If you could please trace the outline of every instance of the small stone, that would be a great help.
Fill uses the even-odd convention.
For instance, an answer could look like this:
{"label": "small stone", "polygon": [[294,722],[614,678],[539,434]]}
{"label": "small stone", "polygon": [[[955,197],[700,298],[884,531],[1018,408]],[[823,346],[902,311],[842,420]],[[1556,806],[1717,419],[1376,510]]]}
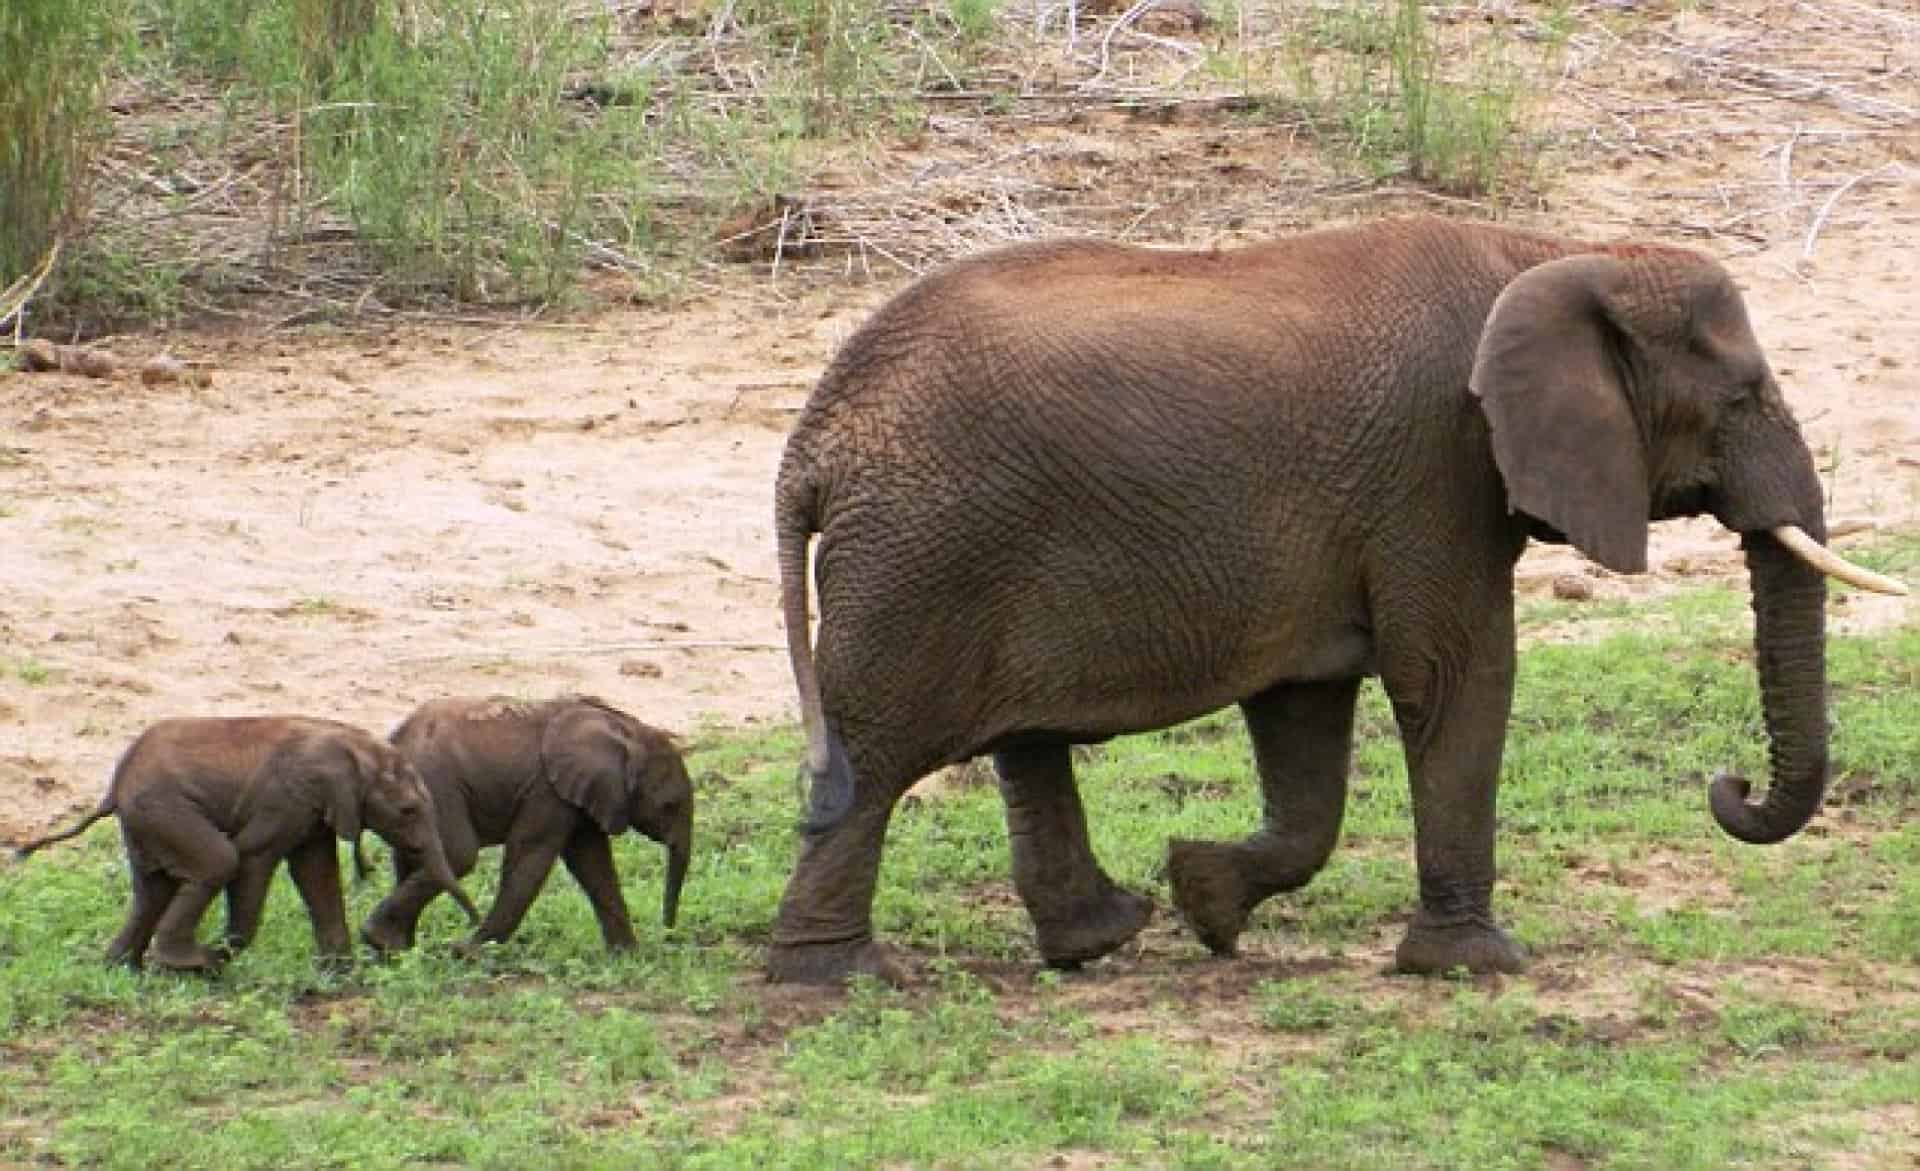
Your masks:
{"label": "small stone", "polygon": [[21,348],[19,354],[19,366],[23,371],[34,372],[58,370],[60,365],[59,350],[54,343],[42,338],[35,338],[25,343]]}
{"label": "small stone", "polygon": [[166,356],[159,356],[149,360],[142,365],[139,376],[142,383],[148,385],[178,381],[184,373],[184,366],[179,360]]}
{"label": "small stone", "polygon": [[102,379],[110,378],[117,372],[118,364],[114,358],[101,351],[78,347],[63,347],[60,353],[62,367],[87,378]]}
{"label": "small stone", "polygon": [[1573,574],[1562,574],[1555,577],[1552,583],[1552,594],[1558,599],[1572,601],[1587,601],[1592,599],[1594,592],[1591,580],[1585,577]]}
{"label": "small stone", "polygon": [[663,674],[663,670],[657,663],[639,659],[629,659],[622,662],[619,666],[619,673],[624,676],[643,678],[660,678]]}

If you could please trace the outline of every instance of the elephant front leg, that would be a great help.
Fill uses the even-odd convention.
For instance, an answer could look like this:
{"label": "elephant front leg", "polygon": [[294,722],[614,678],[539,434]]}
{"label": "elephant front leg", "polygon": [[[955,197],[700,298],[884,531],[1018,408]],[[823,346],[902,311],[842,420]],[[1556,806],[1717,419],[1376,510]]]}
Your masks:
{"label": "elephant front leg", "polygon": [[1231,955],[1252,911],[1269,896],[1303,886],[1323,867],[1337,842],[1346,800],[1354,711],[1360,680],[1354,679],[1279,685],[1241,704],[1253,746],[1264,802],[1263,827],[1241,842],[1175,840],[1169,844],[1168,869],[1176,906],[1204,944],[1216,954]]}
{"label": "elephant front leg", "polygon": [[241,858],[237,873],[226,889],[227,921],[223,945],[223,952],[230,957],[247,947],[256,937],[277,859],[268,856],[256,855]]}
{"label": "elephant front leg", "polygon": [[492,906],[469,940],[468,946],[486,943],[503,943],[513,935],[545,883],[561,852],[561,843],[544,838],[510,837],[506,844],[498,893]]}
{"label": "elephant front leg", "polygon": [[606,946],[611,950],[624,950],[635,946],[636,939],[622,892],[608,836],[590,823],[575,830],[563,855],[566,866],[587,896],[594,910]]}
{"label": "elephant front leg", "polygon": [[344,962],[351,958],[351,934],[348,927],[336,845],[332,835],[312,837],[287,855],[289,873],[304,903],[310,918],[319,956],[326,962]]}
{"label": "elephant front leg", "polygon": [[1074,782],[1069,745],[1060,743],[1002,751],[994,756],[1006,805],[1015,885],[1033,921],[1039,950],[1049,967],[1072,968],[1110,953],[1137,935],[1152,915],[1152,901],[1116,885],[1100,867],[1091,848],[1082,804]]}
{"label": "elephant front leg", "polygon": [[1475,973],[1524,971],[1526,952],[1495,923],[1490,905],[1495,875],[1496,794],[1514,680],[1510,608],[1505,631],[1480,644],[1484,649],[1448,671],[1428,658],[1382,675],[1405,745],[1412,795],[1421,906],[1396,952],[1396,969],[1405,973],[1432,974],[1462,968]]}

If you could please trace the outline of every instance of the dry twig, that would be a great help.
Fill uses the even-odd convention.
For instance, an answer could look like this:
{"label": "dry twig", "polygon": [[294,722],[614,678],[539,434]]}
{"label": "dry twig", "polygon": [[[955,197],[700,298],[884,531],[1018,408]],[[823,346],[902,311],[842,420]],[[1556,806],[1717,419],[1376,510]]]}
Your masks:
{"label": "dry twig", "polygon": [[1802,262],[1811,260],[1818,235],[1833,209],[1844,195],[1855,186],[1863,182],[1869,182],[1889,173],[1907,174],[1903,163],[1895,161],[1887,163],[1873,171],[1859,174],[1848,180],[1836,189],[1823,204],[1814,218],[1804,242],[1801,257]]}

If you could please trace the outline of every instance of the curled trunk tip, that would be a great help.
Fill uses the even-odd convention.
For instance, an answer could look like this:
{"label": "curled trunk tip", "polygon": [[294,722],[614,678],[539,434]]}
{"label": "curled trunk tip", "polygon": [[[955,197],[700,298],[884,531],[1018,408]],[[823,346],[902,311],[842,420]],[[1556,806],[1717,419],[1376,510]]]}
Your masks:
{"label": "curled trunk tip", "polygon": [[1708,795],[1711,813],[1724,832],[1742,842],[1761,845],[1775,844],[1788,838],[1804,825],[1804,819],[1782,819],[1770,816],[1767,811],[1768,801],[1750,801],[1752,785],[1745,777],[1734,774],[1720,774],[1710,783]]}

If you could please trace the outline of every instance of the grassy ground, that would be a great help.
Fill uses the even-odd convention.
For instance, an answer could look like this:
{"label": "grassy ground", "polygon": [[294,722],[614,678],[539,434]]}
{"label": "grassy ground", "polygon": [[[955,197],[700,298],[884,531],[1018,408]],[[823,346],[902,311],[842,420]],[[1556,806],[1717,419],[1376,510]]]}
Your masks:
{"label": "grassy ground", "polygon": [[[1380,972],[1414,899],[1406,784],[1383,700],[1367,689],[1346,834],[1332,865],[1310,888],[1261,909],[1241,960],[1216,962],[1164,915],[1136,947],[1073,977],[1039,972],[1008,880],[1000,805],[991,785],[956,782],[897,816],[877,911],[882,933],[911,950],[925,974],[911,991],[858,987],[847,997],[763,985],[756,963],[793,848],[795,735],[709,731],[692,756],[704,804],[694,871],[677,931],[646,930],[632,956],[604,957],[585,900],[559,877],[513,943],[471,963],[446,954],[463,923],[444,902],[429,915],[421,952],[342,975],[317,975],[297,898],[277,889],[260,942],[216,982],[106,970],[98,960],[126,894],[116,834],[102,826],[75,847],[0,870],[0,1164],[125,1167],[838,1167],[842,1166],[1543,1167],[1909,1166],[1920,1144],[1920,778],[1920,628],[1832,640],[1836,793],[1814,829],[1778,849],[1744,848],[1722,837],[1706,816],[1702,775],[1729,765],[1764,774],[1744,596],[1712,588],[1628,616],[1595,613],[1603,638],[1532,646],[1524,655],[1502,799],[1500,912],[1540,958],[1525,978],[1413,981]],[[1167,899],[1161,863],[1167,836],[1239,835],[1258,817],[1244,733],[1218,716],[1081,754],[1097,849],[1117,878]],[[620,848],[635,909],[657,908],[661,862],[645,842]],[[1914,576],[1920,542],[1894,540],[1861,559]],[[1582,617],[1551,606],[1523,610],[1528,626],[1579,627]],[[382,893],[377,881],[350,893],[357,917]]]}

